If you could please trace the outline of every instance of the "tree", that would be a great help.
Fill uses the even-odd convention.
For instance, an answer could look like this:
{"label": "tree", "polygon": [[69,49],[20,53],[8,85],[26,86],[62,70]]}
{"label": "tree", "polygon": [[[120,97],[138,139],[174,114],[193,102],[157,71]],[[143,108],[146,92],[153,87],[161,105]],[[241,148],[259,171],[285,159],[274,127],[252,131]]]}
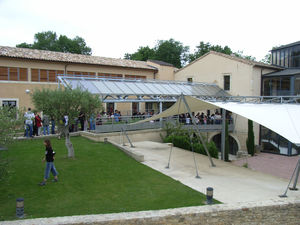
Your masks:
{"label": "tree", "polygon": [[247,151],[248,149],[248,154],[251,154],[249,155],[254,156],[255,151],[254,140],[253,122],[252,120],[248,120],[248,136],[246,141]]}
{"label": "tree", "polygon": [[[24,122],[23,117],[21,111],[17,110],[17,108],[13,107],[13,108],[6,106],[4,107],[0,107],[0,148],[5,148],[12,142],[13,142],[14,138],[20,130],[19,131],[20,127],[22,128],[23,122]],[[6,174],[7,176],[7,171],[8,161],[4,160],[0,157],[0,181]],[[21,131],[23,131],[23,129],[21,129]]]}
{"label": "tree", "polygon": [[20,127],[23,123],[24,122],[22,113],[18,109],[14,107],[4,106],[5,107],[0,107],[0,147],[1,147],[5,146],[13,141],[13,139],[19,131]]}
{"label": "tree", "polygon": [[56,32],[48,31],[47,32],[43,32],[37,33],[34,35],[34,44],[22,43],[15,46],[21,48],[26,48],[44,50],[55,51],[69,53],[74,53],[78,54],[91,55],[91,48],[87,46],[84,39],[78,36],[77,36],[73,39],[71,39],[64,35],[57,36]]}
{"label": "tree", "polygon": [[[85,113],[86,117],[90,116],[98,110],[102,110],[102,105],[98,95],[93,95],[87,91],[83,91],[80,89],[76,89],[72,90],[67,88],[63,89],[57,89],[53,90],[47,89],[39,90],[35,90],[32,95],[32,100],[36,110],[42,111],[46,114],[54,118],[60,129],[65,135],[65,144],[68,151],[68,158],[75,158],[74,148],[70,140],[69,129],[73,122],[75,118],[77,118],[80,112]],[[69,121],[66,127],[63,122],[64,116],[68,116]]]}
{"label": "tree", "polygon": [[243,51],[241,51],[233,52],[230,47],[227,46],[223,47],[219,45],[213,45],[209,43],[210,42],[204,43],[202,40],[198,46],[196,46],[196,50],[193,53],[189,55],[189,62],[191,62],[202,56],[210,51],[214,51],[229,55],[234,55],[234,56],[250,60],[254,61],[256,60],[255,57],[250,56],[246,55],[243,54]]}
{"label": "tree", "polygon": [[151,48],[147,46],[145,47],[139,47],[139,48],[136,52],[132,54],[126,53],[124,57],[125,59],[136,60],[146,61],[149,59],[160,60],[171,64],[178,68],[181,68],[188,60],[188,54],[189,48],[188,46],[184,46],[181,42],[175,41],[174,39],[171,39],[167,40],[159,40],[154,48]]}
{"label": "tree", "polygon": [[269,53],[266,55],[265,55],[264,59],[261,60],[262,63],[271,64],[271,54]]}
{"label": "tree", "polygon": [[143,61],[147,61],[149,59],[155,59],[155,50],[150,48],[151,47],[148,46],[144,47],[138,47],[140,48],[136,52],[132,54],[126,53],[124,57],[126,59],[136,60]]}
{"label": "tree", "polygon": [[196,51],[195,49],[194,53],[189,55],[189,62],[191,62],[195,60],[205,54],[209,52],[210,51],[214,51],[219,52],[230,55],[234,53],[233,52],[228,46],[223,47],[219,45],[211,45],[209,42],[205,43],[202,40],[198,46],[196,46]]}
{"label": "tree", "polygon": [[178,68],[180,68],[185,65],[185,64],[188,60],[188,54],[189,48],[188,46],[184,46],[181,42],[175,41],[174,39],[170,39],[165,41],[163,40],[158,41],[158,42],[155,48],[154,47],[155,53],[155,59],[158,60],[164,61],[173,65]]}

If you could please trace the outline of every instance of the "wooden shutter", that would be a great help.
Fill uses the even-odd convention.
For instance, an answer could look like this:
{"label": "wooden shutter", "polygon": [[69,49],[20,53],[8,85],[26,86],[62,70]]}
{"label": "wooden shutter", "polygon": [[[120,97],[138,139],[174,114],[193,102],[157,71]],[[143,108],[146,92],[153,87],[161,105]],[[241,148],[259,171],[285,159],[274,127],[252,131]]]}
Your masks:
{"label": "wooden shutter", "polygon": [[28,77],[27,68],[19,68],[19,80],[22,81],[28,81]]}
{"label": "wooden shutter", "polygon": [[40,82],[47,82],[48,81],[47,70],[40,70]]}
{"label": "wooden shutter", "polygon": [[8,80],[8,68],[6,67],[0,67],[0,80]]}
{"label": "wooden shutter", "polygon": [[9,70],[9,80],[14,81],[18,81],[18,68],[10,67]]}
{"label": "wooden shutter", "polygon": [[56,71],[54,70],[48,70],[49,80],[49,82],[56,82]]}
{"label": "wooden shutter", "polygon": [[31,81],[39,81],[39,69],[31,69]]}

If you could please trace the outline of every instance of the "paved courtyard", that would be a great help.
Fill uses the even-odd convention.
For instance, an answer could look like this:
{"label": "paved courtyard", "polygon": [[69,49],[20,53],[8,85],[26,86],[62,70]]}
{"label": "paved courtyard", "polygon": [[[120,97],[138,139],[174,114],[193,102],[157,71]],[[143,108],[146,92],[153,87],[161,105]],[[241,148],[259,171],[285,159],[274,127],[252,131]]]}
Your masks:
{"label": "paved courtyard", "polygon": [[[263,201],[261,200],[279,199],[278,195],[282,194],[285,190],[288,183],[288,179],[277,177],[273,175],[264,173],[235,165],[232,163],[227,163],[220,160],[213,159],[217,167],[211,167],[208,159],[205,155],[196,154],[196,160],[199,173],[200,179],[195,178],[196,174],[192,152],[184,150],[174,147],[171,159],[170,167],[169,169],[165,168],[167,164],[170,150],[170,148],[167,144],[148,141],[134,143],[135,148],[126,147],[126,149],[135,153],[144,155],[144,164],[173,178],[190,187],[203,193],[206,193],[206,187],[214,187],[214,197],[218,200],[224,203]],[[300,191],[289,191],[288,194],[289,198],[300,198]],[[290,167],[294,167],[295,163],[294,163]]]}
{"label": "paved courtyard", "polygon": [[[291,157],[273,154],[267,153],[261,153],[253,157],[244,158],[234,161],[233,160],[233,164],[241,166],[245,164],[246,163],[248,164],[248,168],[258,171],[276,176],[287,179],[291,179],[290,178],[294,170],[299,159],[299,156],[293,156]],[[297,181],[300,182],[300,180]]]}

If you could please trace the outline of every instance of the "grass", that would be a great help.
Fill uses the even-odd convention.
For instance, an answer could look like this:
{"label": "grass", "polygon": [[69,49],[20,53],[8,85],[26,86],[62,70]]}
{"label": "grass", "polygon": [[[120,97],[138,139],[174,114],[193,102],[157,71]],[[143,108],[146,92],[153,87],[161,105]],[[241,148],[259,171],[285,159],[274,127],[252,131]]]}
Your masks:
{"label": "grass", "polygon": [[47,185],[42,187],[36,184],[42,181],[45,165],[41,160],[44,154],[43,140],[29,140],[16,142],[10,146],[9,150],[0,152],[0,158],[9,160],[8,176],[0,181],[0,220],[15,220],[16,198],[24,197],[26,218],[48,217],[93,214],[162,209],[190,206],[203,205],[205,201],[204,195],[134,160],[115,147],[109,144],[98,143],[79,137],[73,137],[72,140],[75,150],[76,159],[66,159],[66,150],[63,140],[51,139],[53,148],[57,152],[56,156],[55,165],[59,173],[59,183],[51,183],[52,174]]}

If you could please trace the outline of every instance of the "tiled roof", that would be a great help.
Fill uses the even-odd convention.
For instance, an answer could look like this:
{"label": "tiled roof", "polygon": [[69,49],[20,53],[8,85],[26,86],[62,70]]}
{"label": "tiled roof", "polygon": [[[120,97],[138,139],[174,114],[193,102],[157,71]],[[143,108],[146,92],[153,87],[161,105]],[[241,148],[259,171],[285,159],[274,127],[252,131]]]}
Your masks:
{"label": "tiled roof", "polygon": [[152,59],[148,60],[148,61],[164,66],[169,66],[174,67],[174,65],[163,61],[157,60],[153,60]]}
{"label": "tiled roof", "polygon": [[35,60],[39,60],[57,62],[71,63],[90,64],[96,65],[113,66],[131,68],[146,69],[156,71],[157,69],[148,65],[143,61],[139,61],[120,59],[111,58],[95,56],[76,54],[58,52],[41,50],[30,49],[24,48],[9,47],[5,46],[0,46],[0,57],[6,57],[26,59]]}
{"label": "tiled roof", "polygon": [[178,72],[194,63],[210,54],[214,54],[217,55],[233,60],[246,64],[250,65],[255,66],[266,68],[275,69],[282,69],[282,68],[268,64],[263,63],[251,60],[241,58],[236,56],[228,55],[223,53],[212,51],[209,52],[203,55],[189,64],[179,70],[175,71]]}

